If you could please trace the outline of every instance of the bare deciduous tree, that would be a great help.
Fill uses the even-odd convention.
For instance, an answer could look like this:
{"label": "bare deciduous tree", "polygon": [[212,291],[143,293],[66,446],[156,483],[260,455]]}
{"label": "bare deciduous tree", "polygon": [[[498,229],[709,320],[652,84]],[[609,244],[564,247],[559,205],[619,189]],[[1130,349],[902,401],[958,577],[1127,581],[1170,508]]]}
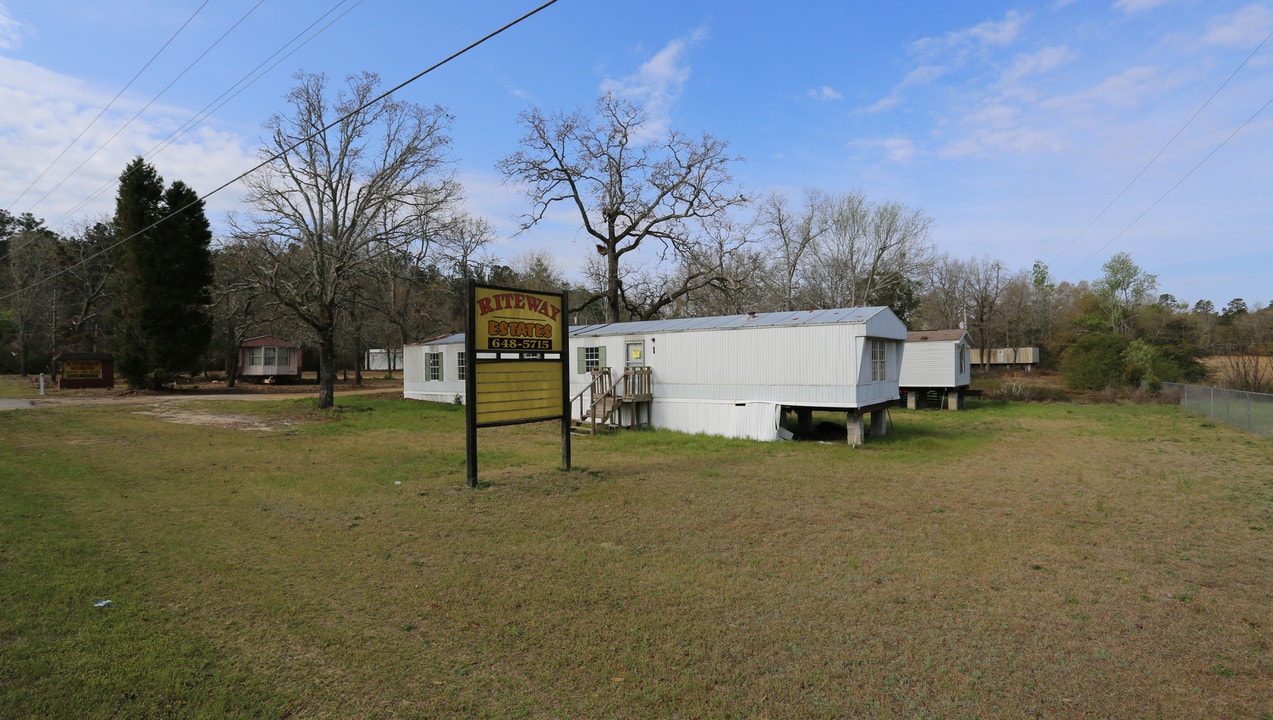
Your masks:
{"label": "bare deciduous tree", "polygon": [[908,208],[897,202],[876,203],[856,192],[829,197],[824,205],[824,227],[812,248],[812,262],[808,275],[813,302],[819,307],[846,307],[884,304],[881,299],[897,294],[894,285],[922,276],[931,260],[933,251],[928,234],[933,220],[920,209]]}
{"label": "bare deciduous tree", "polygon": [[804,206],[792,210],[786,196],[778,193],[768,195],[762,202],[758,212],[757,224],[772,254],[771,271],[768,276],[773,294],[778,297],[778,309],[789,311],[798,309],[798,298],[806,268],[806,256],[827,228],[823,218],[830,199],[822,191],[810,190],[805,193]]}
{"label": "bare deciduous tree", "polygon": [[270,162],[247,180],[246,200],[257,211],[245,222],[234,222],[239,236],[253,240],[263,261],[257,277],[277,300],[313,331],[319,345],[319,408],[329,408],[334,402],[337,325],[353,281],[381,256],[421,243],[420,228],[428,224],[428,218],[446,213],[458,196],[458,189],[445,169],[451,116],[442,108],[376,98],[379,79],[372,73],[350,75],[346,88],[332,92],[324,75],[298,74],[299,85],[288,94],[291,115],[276,115],[265,124],[269,135],[262,153]]}
{"label": "bare deciduous tree", "polygon": [[108,221],[99,221],[82,227],[75,235],[63,238],[57,247],[59,310],[60,317],[53,350],[96,351],[102,338],[101,321],[108,307],[110,278],[113,270],[113,247],[115,240],[114,226]]}
{"label": "bare deciduous tree", "polygon": [[19,375],[27,377],[33,337],[42,329],[48,330],[57,324],[51,311],[57,304],[54,294],[57,285],[48,281],[55,271],[55,249],[59,240],[54,233],[43,226],[42,221],[39,226],[21,230],[13,236],[7,258],[13,291],[10,298],[14,336],[13,346],[19,362]]}
{"label": "bare deciduous tree", "polygon": [[[730,166],[738,159],[728,154],[726,143],[707,134],[695,141],[673,130],[659,138],[650,138],[644,109],[612,93],[599,98],[592,118],[579,113],[547,115],[535,108],[520,117],[527,130],[519,149],[498,164],[506,178],[524,183],[532,206],[522,224],[523,231],[540,223],[558,202],[573,207],[603,263],[601,285],[608,320],[619,320],[625,311],[631,316],[649,317],[710,279],[698,271],[683,273],[679,282],[650,284],[646,273],[629,276],[632,285],[625,289],[625,273],[629,266],[639,266],[635,253],[645,247],[649,258],[672,262],[679,267],[701,249],[696,226],[746,202],[733,186]],[[638,289],[658,288],[642,295]]]}

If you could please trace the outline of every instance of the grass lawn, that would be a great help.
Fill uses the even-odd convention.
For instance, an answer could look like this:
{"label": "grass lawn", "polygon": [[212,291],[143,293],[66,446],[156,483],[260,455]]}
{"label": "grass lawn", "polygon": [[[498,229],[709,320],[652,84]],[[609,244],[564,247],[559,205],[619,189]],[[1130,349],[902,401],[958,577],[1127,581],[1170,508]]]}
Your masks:
{"label": "grass lawn", "polygon": [[1273,444],[1167,406],[971,403],[967,412],[893,410],[890,433],[855,451],[841,443],[758,443],[644,430],[574,441],[574,470],[560,471],[560,430],[553,423],[480,430],[480,488],[466,488],[462,407],[337,395],[339,411],[320,414],[309,400],[183,402],[198,416],[251,416],[255,423],[191,424],[144,406],[63,406],[0,412],[0,718],[895,718],[1273,718]]}

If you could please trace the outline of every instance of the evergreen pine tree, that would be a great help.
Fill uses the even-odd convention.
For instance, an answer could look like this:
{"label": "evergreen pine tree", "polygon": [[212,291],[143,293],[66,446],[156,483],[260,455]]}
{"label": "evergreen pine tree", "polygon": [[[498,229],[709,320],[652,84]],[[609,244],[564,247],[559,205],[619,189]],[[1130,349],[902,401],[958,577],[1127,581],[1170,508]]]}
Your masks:
{"label": "evergreen pine tree", "polygon": [[196,192],[178,180],[165,193],[162,179],[152,167],[138,156],[121,173],[115,222],[118,237],[124,238],[117,264],[115,348],[117,370],[132,387],[157,389],[170,381],[175,372],[191,369],[207,347],[211,334],[211,321],[208,309],[212,271],[210,226]]}

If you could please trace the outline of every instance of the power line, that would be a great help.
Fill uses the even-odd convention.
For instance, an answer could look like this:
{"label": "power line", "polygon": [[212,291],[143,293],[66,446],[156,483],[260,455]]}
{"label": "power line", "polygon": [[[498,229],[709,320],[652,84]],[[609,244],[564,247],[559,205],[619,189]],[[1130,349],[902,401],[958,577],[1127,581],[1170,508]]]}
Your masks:
{"label": "power line", "polygon": [[35,287],[65,274],[71,270],[114,250],[129,240],[150,230],[171,218],[202,202],[288,154],[297,148],[361,112],[368,107],[380,102],[399,90],[409,85],[555,4],[559,0],[549,0],[439,61],[413,76],[304,137],[216,188],[181,207],[171,211],[151,224],[101,250],[38,281],[0,297],[0,301],[7,300]]}
{"label": "power line", "polygon": [[97,114],[59,154],[13,201],[10,207],[15,207],[22,198],[36,185],[97,122],[168,47],[176,38],[194,19],[211,0],[205,0],[135,74],[118,92],[110,102],[100,110]]}
{"label": "power line", "polygon": [[194,60],[189,64],[161,90],[120,127],[104,142],[84,159],[81,163],[35,202],[31,207],[36,207],[59,188],[129,126],[210,52],[222,42],[226,37],[263,4],[266,0],[259,0],[256,4],[243,15]]}
{"label": "power line", "polygon": [[1093,259],[1117,240],[1182,184],[1195,172],[1240,132],[1244,129],[1271,105],[1273,105],[1273,98],[1270,99],[1196,164],[1182,177],[1135,218],[1071,272],[1063,281],[1067,279],[1075,272]]}
{"label": "power line", "polygon": [[[1074,245],[1113,205],[1117,203],[1210,104],[1263,47],[1273,36],[1272,30],[1204,102],[1176,132],[1167,142],[1123,188],[1066,246],[1056,253],[1049,264],[1054,265],[1058,259]],[[1186,178],[1187,174],[1161,197],[1093,255],[1076,267],[1062,281],[1067,279],[1124,233]],[[1218,151],[1218,147],[1189,172],[1189,174]],[[1238,129],[1244,128],[1250,119]],[[1262,113],[1263,107],[1256,114]],[[1228,142],[1227,138],[1221,145]]]}
{"label": "power line", "polygon": [[[339,1],[242,77],[228,89],[208,104],[193,117],[143,154],[143,158],[152,159],[212,114],[241,93],[332,26],[350,12],[362,4],[364,0],[358,0],[298,45],[279,57],[284,51],[349,0]],[[96,199],[115,184],[116,178],[109,179],[95,191],[49,224],[55,226],[63,220],[77,212]]]}

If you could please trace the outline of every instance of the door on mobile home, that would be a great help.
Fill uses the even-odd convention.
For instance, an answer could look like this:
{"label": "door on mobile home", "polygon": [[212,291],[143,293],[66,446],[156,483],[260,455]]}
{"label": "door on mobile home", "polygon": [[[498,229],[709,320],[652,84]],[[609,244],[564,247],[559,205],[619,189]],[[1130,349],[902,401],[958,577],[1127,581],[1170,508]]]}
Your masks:
{"label": "door on mobile home", "polygon": [[626,344],[626,358],[625,363],[626,367],[641,367],[645,365],[644,345],[644,341],[628,341]]}

